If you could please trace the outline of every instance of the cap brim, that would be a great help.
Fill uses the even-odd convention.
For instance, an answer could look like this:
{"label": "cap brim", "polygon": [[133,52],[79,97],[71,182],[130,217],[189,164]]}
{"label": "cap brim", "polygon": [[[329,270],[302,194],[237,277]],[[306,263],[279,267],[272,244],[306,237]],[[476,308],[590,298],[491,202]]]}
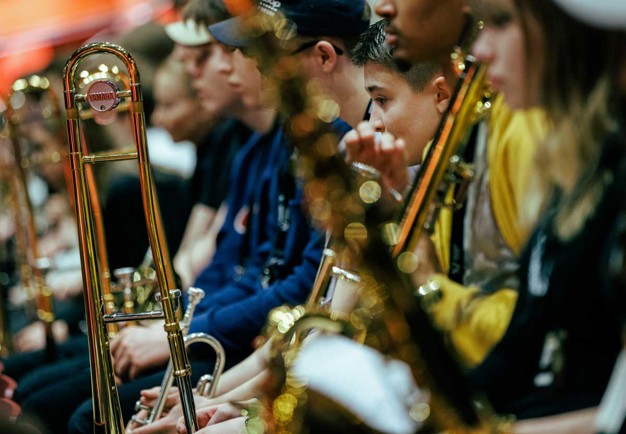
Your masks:
{"label": "cap brim", "polygon": [[236,47],[249,47],[253,42],[252,38],[245,36],[242,30],[243,22],[240,18],[236,17],[208,26],[208,30],[215,40],[226,45]]}
{"label": "cap brim", "polygon": [[213,38],[206,28],[197,24],[192,20],[187,20],[185,21],[180,21],[166,25],[165,30],[166,34],[177,44],[188,46],[196,46],[208,44]]}
{"label": "cap brim", "polygon": [[590,25],[602,28],[613,29],[626,29],[626,0],[555,0],[556,3],[565,11],[577,19]]}

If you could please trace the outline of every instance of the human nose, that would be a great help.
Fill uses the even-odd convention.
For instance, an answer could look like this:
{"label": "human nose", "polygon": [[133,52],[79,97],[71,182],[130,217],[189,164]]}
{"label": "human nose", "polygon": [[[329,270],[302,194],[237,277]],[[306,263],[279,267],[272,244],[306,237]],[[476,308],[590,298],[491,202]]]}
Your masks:
{"label": "human nose", "polygon": [[379,0],[376,4],[374,8],[375,11],[379,16],[390,19],[394,18],[397,14],[397,10],[394,0]]}
{"label": "human nose", "polygon": [[216,67],[217,71],[223,74],[229,74],[233,72],[234,68],[233,63],[234,53],[228,52],[223,48],[219,50],[219,54],[216,57]]}
{"label": "human nose", "polygon": [[471,48],[471,51],[473,55],[479,62],[484,63],[490,63],[494,60],[494,56],[495,50],[493,49],[494,37],[493,33],[490,28],[486,28],[481,31]]}
{"label": "human nose", "polygon": [[372,126],[376,132],[385,132],[385,128],[382,116],[382,110],[378,106],[374,104],[371,111],[370,116],[369,122]]}

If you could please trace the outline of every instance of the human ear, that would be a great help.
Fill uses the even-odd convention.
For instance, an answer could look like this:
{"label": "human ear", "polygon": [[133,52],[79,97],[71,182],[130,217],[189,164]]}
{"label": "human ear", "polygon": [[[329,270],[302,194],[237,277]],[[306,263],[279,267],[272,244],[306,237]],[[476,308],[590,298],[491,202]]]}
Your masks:
{"label": "human ear", "polygon": [[315,45],[314,49],[314,54],[321,67],[324,72],[331,72],[334,68],[337,62],[337,54],[334,47],[329,41],[321,40]]}
{"label": "human ear", "polygon": [[434,91],[434,100],[437,110],[440,114],[444,114],[448,107],[450,100],[451,96],[451,92],[449,87],[445,79],[441,74],[431,81],[431,85]]}

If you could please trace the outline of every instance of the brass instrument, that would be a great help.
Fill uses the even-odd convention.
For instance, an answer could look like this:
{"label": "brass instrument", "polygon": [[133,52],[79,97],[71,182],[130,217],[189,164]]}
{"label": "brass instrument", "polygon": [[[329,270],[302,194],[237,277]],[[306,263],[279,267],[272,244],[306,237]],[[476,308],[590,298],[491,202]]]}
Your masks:
{"label": "brass instrument", "polygon": [[33,206],[28,189],[28,169],[49,163],[57,164],[63,160],[57,150],[46,154],[37,160],[27,153],[31,150],[25,145],[24,131],[31,123],[47,124],[56,132],[57,136],[61,134],[61,113],[57,97],[47,78],[34,75],[14,82],[6,100],[6,109],[4,114],[7,122],[9,137],[13,152],[12,188],[14,201],[15,232],[17,252],[17,264],[21,287],[26,291],[27,307],[34,305],[37,319],[43,323],[46,337],[46,350],[49,358],[54,358],[56,351],[52,328],[55,317],[53,305],[53,296],[45,281],[45,275],[50,266],[48,259],[40,256],[37,237],[38,235]]}
{"label": "brass instrument", "polygon": [[[225,350],[219,341],[210,335],[203,333],[196,333],[187,335],[196,306],[201,301],[205,294],[203,290],[194,287],[188,289],[189,302],[182,321],[181,326],[186,348],[197,343],[201,343],[210,346],[216,354],[216,360],[212,374],[206,374],[201,377],[196,387],[196,393],[211,399],[215,394],[216,388],[225,365]],[[137,401],[135,408],[136,412],[143,410],[148,412],[147,418],[139,418],[137,414],[133,415],[132,420],[137,425],[147,425],[157,420],[161,417],[165,404],[168,393],[173,383],[173,366],[170,361],[161,383],[158,397],[152,407],[146,406]]]}
{"label": "brass instrument", "polygon": [[[160,318],[165,318],[164,329],[167,335],[174,371],[173,375],[177,380],[186,424],[190,433],[198,429],[190,381],[191,370],[185,349],[183,336],[176,315],[176,300],[181,291],[173,290],[174,284],[173,274],[164,236],[159,208],[149,163],[140,79],[136,64],[132,56],[120,46],[109,43],[100,42],[89,44],[79,49],[71,55],[64,69],[64,95],[70,156],[82,268],[88,332],[95,433],[124,433],[124,427],[109,349],[109,339],[105,324],[123,321]],[[161,299],[162,311],[133,314],[103,314],[103,276],[97,259],[99,238],[95,232],[86,170],[91,165],[103,162],[137,159],[145,215]],[[82,140],[80,104],[88,104],[95,112],[106,112],[114,109],[122,100],[129,100],[130,112],[135,148],[129,151],[116,151],[91,154]],[[108,54],[117,58],[126,66],[130,80],[129,87],[120,89],[113,83],[106,80],[97,80],[90,84],[85,93],[79,93],[76,86],[76,71],[81,62],[94,54]]]}

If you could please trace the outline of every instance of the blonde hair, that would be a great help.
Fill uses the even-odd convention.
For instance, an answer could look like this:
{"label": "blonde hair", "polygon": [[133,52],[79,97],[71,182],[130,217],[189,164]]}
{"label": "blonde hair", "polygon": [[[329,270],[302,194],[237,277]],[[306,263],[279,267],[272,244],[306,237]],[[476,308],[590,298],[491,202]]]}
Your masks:
{"label": "blonde hair", "polygon": [[[609,134],[617,130],[617,124],[610,112],[615,95],[614,80],[616,76],[618,44],[612,34],[588,27],[566,15],[549,0],[517,0],[518,8],[538,22],[544,31],[545,68],[542,74],[541,98],[550,120],[551,130],[538,149],[531,173],[525,208],[522,212],[522,221],[526,223],[536,221],[551,199],[556,208],[553,230],[561,240],[567,241],[576,235],[596,209],[605,187],[611,180],[611,172],[600,165],[603,152],[603,144]],[[521,20],[527,31],[527,46],[531,46],[528,30],[528,23]],[[528,61],[535,54],[528,50]]]}

